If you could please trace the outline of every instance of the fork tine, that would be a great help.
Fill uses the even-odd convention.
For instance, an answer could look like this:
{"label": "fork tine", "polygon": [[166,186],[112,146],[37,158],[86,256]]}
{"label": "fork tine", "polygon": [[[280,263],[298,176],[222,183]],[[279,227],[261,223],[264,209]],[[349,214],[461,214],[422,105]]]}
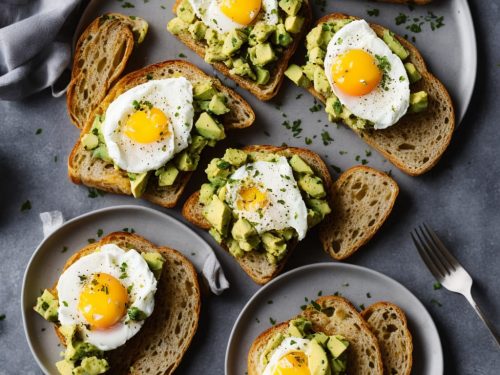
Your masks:
{"label": "fork tine", "polygon": [[430,236],[434,241],[436,245],[440,250],[441,252],[448,261],[454,270],[456,270],[459,266],[460,268],[460,264],[458,261],[449,251],[442,242],[434,231],[425,223],[423,223],[424,228],[426,229]]}
{"label": "fork tine", "polygon": [[455,267],[446,259],[441,251],[437,245],[430,236],[428,232],[427,233],[422,224],[419,228],[429,247],[431,252],[431,255],[442,265],[444,269],[446,274],[451,274],[451,272],[455,271]]}
{"label": "fork tine", "polygon": [[443,279],[444,275],[434,263],[431,259],[428,254],[424,248],[424,246],[421,241],[420,238],[417,239],[415,236],[419,237],[416,229],[414,229],[414,232],[409,232],[416,248],[422,259],[430,271],[437,280]]}
{"label": "fork tine", "polygon": [[[429,259],[440,272],[443,278],[448,274],[447,269],[440,261],[435,255],[431,245],[429,243],[421,231],[421,227],[419,226],[415,229],[415,233],[421,244]],[[420,234],[419,232],[420,229]]]}

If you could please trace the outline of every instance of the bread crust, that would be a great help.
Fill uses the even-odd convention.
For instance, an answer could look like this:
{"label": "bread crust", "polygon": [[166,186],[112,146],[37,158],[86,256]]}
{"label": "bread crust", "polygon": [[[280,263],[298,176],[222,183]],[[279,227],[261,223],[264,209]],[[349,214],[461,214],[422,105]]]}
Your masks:
{"label": "bread crust", "polygon": [[[304,0],[301,12],[305,19],[301,32],[294,35],[292,44],[284,51],[274,69],[270,72],[271,79],[266,85],[259,85],[252,81],[243,77],[230,73],[230,69],[222,62],[215,62],[210,64],[221,73],[230,78],[243,88],[249,91],[260,100],[265,101],[272,99],[278,93],[284,78],[284,73],[288,66],[289,61],[297,49],[301,41],[305,35],[312,21],[312,11],[309,0]],[[174,36],[204,60],[206,47],[192,38],[188,32],[184,32]],[[177,8],[183,0],[176,0],[172,9],[173,13],[177,15]]]}

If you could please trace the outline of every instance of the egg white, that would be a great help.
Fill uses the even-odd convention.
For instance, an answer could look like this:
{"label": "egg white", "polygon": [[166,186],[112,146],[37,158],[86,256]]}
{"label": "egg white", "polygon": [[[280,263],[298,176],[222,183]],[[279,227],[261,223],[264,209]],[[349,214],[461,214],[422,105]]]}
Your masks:
{"label": "egg white", "polygon": [[[94,252],[79,259],[68,268],[59,278],[57,288],[59,302],[58,319],[62,325],[76,324],[82,334],[84,341],[94,345],[98,348],[105,351],[114,349],[122,345],[139,331],[145,321],[130,321],[126,316],[118,323],[106,330],[91,330],[87,327],[88,323],[78,309],[79,300],[84,284],[82,277],[89,281],[95,273],[106,273],[118,279],[126,289],[130,287],[129,297],[130,307],[136,307],[142,311],[148,316],[152,314],[154,307],[154,297],[157,285],[157,281],[143,257],[134,249],[126,251],[114,244],[107,244],[100,247],[99,251]],[[123,263],[127,263],[126,271],[127,277],[120,279],[122,272],[119,267]]]}
{"label": "egg white", "polygon": [[[374,129],[383,129],[395,124],[408,110],[410,97],[409,80],[403,63],[399,57],[393,53],[387,44],[381,39],[377,35],[365,20],[356,20],[341,28],[333,37],[328,45],[324,62],[325,72],[333,91],[343,105],[356,116],[374,123]],[[362,49],[374,56],[385,56],[390,64],[390,69],[387,73],[386,84],[387,91],[383,89],[380,84],[377,88],[368,94],[361,96],[349,96],[335,86],[332,74],[332,67],[336,58],[346,52],[353,49]]]}
{"label": "egg white", "polygon": [[[226,201],[237,216],[244,218],[255,224],[255,229],[259,234],[272,230],[279,230],[291,227],[295,229],[298,235],[298,239],[302,240],[305,236],[308,228],[307,223],[307,209],[290,166],[286,158],[281,156],[277,158],[277,162],[261,161],[247,164],[239,168],[229,177],[229,181],[226,187]],[[269,204],[261,213],[237,208],[236,204],[240,187],[248,181],[262,187],[267,193]]]}
{"label": "egg white", "polygon": [[284,339],[278,347],[274,351],[262,375],[272,375],[274,372],[278,361],[284,356],[291,352],[303,352],[307,355],[310,340],[301,338],[293,337],[289,337]]}
{"label": "egg white", "polygon": [[[194,113],[193,102],[193,88],[191,82],[183,77],[156,80],[151,80],[127,90],[116,98],[107,109],[102,127],[102,131],[109,156],[120,169],[133,173],[142,173],[162,167],[178,153],[188,146],[191,138],[190,134],[193,124]],[[168,130],[168,135],[161,140],[145,144],[136,142],[125,135],[123,130],[129,116],[135,112],[133,102],[147,101],[160,110],[167,116],[169,121]]]}

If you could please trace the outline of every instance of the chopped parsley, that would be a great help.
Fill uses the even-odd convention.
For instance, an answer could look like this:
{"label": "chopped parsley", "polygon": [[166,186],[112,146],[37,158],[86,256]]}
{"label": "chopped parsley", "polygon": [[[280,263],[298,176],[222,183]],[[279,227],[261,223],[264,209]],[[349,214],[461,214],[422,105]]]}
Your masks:
{"label": "chopped parsley", "polygon": [[325,130],[321,133],[321,137],[324,145],[326,146],[330,144],[330,143],[334,141],[334,140],[330,135],[328,131]]}
{"label": "chopped parsley", "polygon": [[146,313],[136,307],[132,307],[128,309],[127,313],[129,318],[134,321],[141,321],[146,319],[147,317]]}
{"label": "chopped parsley", "polygon": [[32,206],[30,200],[26,200],[21,206],[21,212],[29,210],[31,210]]}
{"label": "chopped parsley", "polygon": [[67,246],[63,246],[63,247],[61,251],[63,253],[67,252],[68,248]]}
{"label": "chopped parsley", "polygon": [[312,143],[313,142],[311,138],[307,137],[305,138],[305,142],[307,145],[311,145]]}
{"label": "chopped parsley", "polygon": [[433,284],[433,288],[434,290],[438,290],[442,288],[442,284],[438,282],[437,282]]}
{"label": "chopped parsley", "polygon": [[102,196],[101,197],[105,195],[105,192],[101,190],[94,188],[88,188],[88,197],[91,198],[97,198],[98,196]]}
{"label": "chopped parsley", "polygon": [[285,128],[292,131],[292,134],[294,138],[299,138],[302,131],[303,130],[301,126],[302,122],[302,120],[301,119],[297,119],[292,122],[292,124],[287,120],[285,120],[282,124]]}
{"label": "chopped parsley", "polygon": [[314,103],[312,107],[309,108],[309,111],[313,113],[313,112],[317,112],[321,110],[322,109],[322,105],[315,99],[314,98]]}
{"label": "chopped parsley", "polygon": [[366,297],[369,298],[371,298],[371,294],[368,292],[367,294],[366,292]]}
{"label": "chopped parsley", "polygon": [[316,302],[312,300],[311,299],[311,303],[312,307],[318,311],[321,311],[321,306]]}
{"label": "chopped parsley", "polygon": [[37,135],[41,134],[43,129],[42,128],[38,128],[35,133]]}
{"label": "chopped parsley", "polygon": [[434,304],[439,307],[442,307],[442,305],[439,301],[435,299],[431,299],[430,303],[431,302],[433,304]]}
{"label": "chopped parsley", "polygon": [[408,16],[400,12],[398,16],[396,16],[395,21],[396,25],[400,25],[406,23],[408,18]]}
{"label": "chopped parsley", "polygon": [[274,326],[276,324],[276,320],[271,317],[270,316],[269,321],[271,324],[272,325]]}
{"label": "chopped parsley", "polygon": [[367,9],[367,13],[369,16],[373,16],[375,17],[379,16],[380,12],[379,9],[375,8],[371,9]]}
{"label": "chopped parsley", "polygon": [[135,5],[131,4],[133,3],[128,2],[124,2],[122,5],[122,8],[135,8]]}
{"label": "chopped parsley", "polygon": [[1,314],[0,317],[0,321],[1,321],[5,320],[6,316],[5,314]]}
{"label": "chopped parsley", "polygon": [[187,56],[183,53],[181,53],[177,56],[180,58],[186,58]]}
{"label": "chopped parsley", "polygon": [[68,303],[66,301],[62,301],[63,305],[66,307],[68,307]]}
{"label": "chopped parsley", "polygon": [[97,232],[97,236],[100,237],[103,235],[103,230],[102,229],[98,229]]}
{"label": "chopped parsley", "polygon": [[89,244],[92,244],[96,242],[97,241],[93,238],[90,238],[87,240]]}
{"label": "chopped parsley", "polygon": [[341,168],[335,165],[332,164],[330,165],[333,170],[337,173],[341,173]]}

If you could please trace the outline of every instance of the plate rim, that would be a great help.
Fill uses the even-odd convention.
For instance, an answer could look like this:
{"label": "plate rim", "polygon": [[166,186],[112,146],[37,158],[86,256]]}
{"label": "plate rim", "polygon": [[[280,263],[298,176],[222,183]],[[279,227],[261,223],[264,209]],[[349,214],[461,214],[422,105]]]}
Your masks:
{"label": "plate rim", "polygon": [[438,374],[444,374],[444,364],[443,349],[440,335],[436,325],[431,315],[427,309],[423,304],[411,291],[398,281],[378,271],[366,267],[348,263],[332,262],[319,262],[298,267],[280,275],[256,291],[243,307],[234,323],[226,345],[224,365],[224,371],[225,375],[229,374],[228,370],[230,349],[235,338],[236,329],[240,324],[245,313],[257,299],[269,289],[273,288],[276,284],[294,276],[298,273],[307,272],[319,268],[343,268],[365,272],[388,282],[395,284],[400,287],[414,298],[421,309],[425,312],[430,323],[430,328],[434,330],[437,334],[440,360]]}

